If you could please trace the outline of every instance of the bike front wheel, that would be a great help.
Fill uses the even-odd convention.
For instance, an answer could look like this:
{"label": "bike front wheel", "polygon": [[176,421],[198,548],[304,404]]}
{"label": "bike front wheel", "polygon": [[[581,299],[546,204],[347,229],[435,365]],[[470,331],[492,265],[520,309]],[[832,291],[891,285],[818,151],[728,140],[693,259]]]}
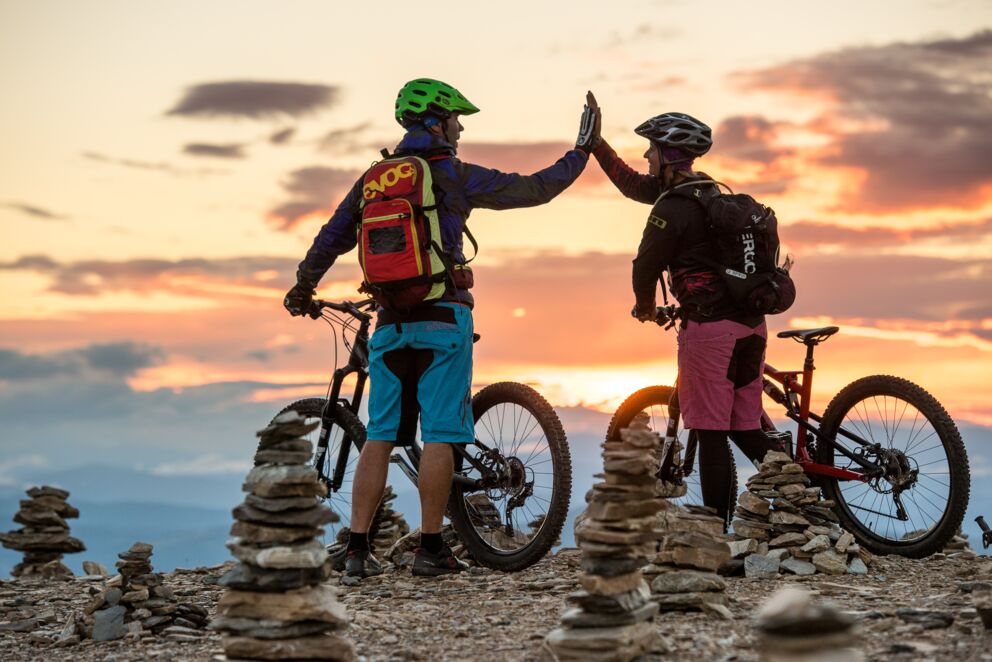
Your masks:
{"label": "bike front wheel", "polygon": [[[924,389],[902,378],[878,375],[862,378],[848,385],[836,395],[825,410],[815,451],[817,462],[855,471],[862,471],[861,467],[840,451],[839,447],[877,463],[886,469],[884,476],[867,481],[845,481],[824,477],[819,479],[826,497],[836,502],[835,511],[841,523],[869,551],[881,554],[895,554],[913,558],[922,558],[941,550],[957,531],[963,519],[969,501],[970,479],[967,455],[957,427],[941,404]],[[845,432],[880,447],[881,455],[847,437]]]}
{"label": "bike front wheel", "polygon": [[[639,390],[627,397],[614,414],[608,426],[606,437],[606,441],[620,441],[620,430],[629,426],[636,416],[642,412],[647,415],[649,428],[665,438],[670,417],[669,405],[676,388],[669,386],[650,386]],[[699,475],[697,439],[691,430],[687,432],[679,428],[677,438],[683,450],[680,457],[683,478],[686,488],[685,495],[669,500],[679,505],[704,505]],[[731,502],[727,504],[728,512],[733,512],[737,496],[737,477],[736,464],[729,443],[725,441],[726,462],[730,469],[731,488],[729,492]]]}
{"label": "bike front wheel", "polygon": [[[353,478],[359,455],[366,439],[366,430],[357,415],[339,403],[335,403],[333,415],[326,446],[318,445],[321,426],[310,432],[307,436],[314,446],[313,465],[317,470],[319,478],[328,488],[328,494],[323,500],[338,516],[339,521],[325,525],[325,544],[343,543],[350,524]],[[307,398],[295,402],[283,408],[277,416],[289,411],[295,411],[306,418],[307,422],[321,421],[329,401],[323,398]],[[333,484],[339,461],[343,468],[338,486]],[[379,519],[378,512],[370,529],[370,539],[374,538]]]}
{"label": "bike front wheel", "polygon": [[[516,571],[529,567],[544,557],[559,539],[567,515],[571,492],[571,462],[566,436],[558,416],[548,402],[532,388],[518,383],[503,382],[487,386],[473,397],[472,402],[476,438],[480,445],[468,448],[499,480],[483,489],[474,491],[456,481],[452,489],[449,511],[451,522],[468,552],[481,565],[501,571]],[[462,472],[470,479],[481,479],[478,469],[471,467]]]}

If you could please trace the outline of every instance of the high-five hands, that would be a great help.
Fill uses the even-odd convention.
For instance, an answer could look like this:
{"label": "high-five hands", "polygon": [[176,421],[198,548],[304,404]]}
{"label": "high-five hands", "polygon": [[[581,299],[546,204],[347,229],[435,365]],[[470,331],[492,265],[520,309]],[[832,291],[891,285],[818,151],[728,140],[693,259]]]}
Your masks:
{"label": "high-five hands", "polygon": [[580,121],[580,126],[575,148],[590,153],[597,147],[601,140],[601,111],[592,92],[588,90],[584,109]]}

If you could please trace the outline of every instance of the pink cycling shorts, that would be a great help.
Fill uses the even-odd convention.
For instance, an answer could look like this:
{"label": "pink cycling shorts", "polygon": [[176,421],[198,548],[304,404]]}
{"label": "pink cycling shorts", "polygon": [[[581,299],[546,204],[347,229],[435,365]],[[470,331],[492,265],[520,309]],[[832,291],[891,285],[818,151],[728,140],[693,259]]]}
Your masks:
{"label": "pink cycling shorts", "polygon": [[679,402],[685,428],[715,430],[751,430],[760,428],[762,405],[762,376],[767,335],[765,322],[754,328],[729,320],[702,323],[688,321],[678,334],[678,380]]}

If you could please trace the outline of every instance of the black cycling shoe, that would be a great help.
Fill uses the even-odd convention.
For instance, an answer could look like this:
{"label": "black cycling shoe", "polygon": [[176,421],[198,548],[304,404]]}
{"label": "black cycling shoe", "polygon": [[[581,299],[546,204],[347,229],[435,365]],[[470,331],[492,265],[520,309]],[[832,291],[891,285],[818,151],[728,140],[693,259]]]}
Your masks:
{"label": "black cycling shoe", "polygon": [[438,554],[434,554],[422,547],[417,547],[411,571],[414,576],[436,576],[459,573],[469,568],[468,564],[456,558],[448,546],[444,545]]}
{"label": "black cycling shoe", "polygon": [[342,572],[345,570],[345,566],[348,549],[344,546],[337,547],[336,545],[327,547],[331,561],[331,565],[332,569],[338,572]]}
{"label": "black cycling shoe", "polygon": [[369,550],[350,550],[346,552],[344,567],[346,576],[362,578],[380,575],[383,573],[383,568],[377,559],[371,554]]}

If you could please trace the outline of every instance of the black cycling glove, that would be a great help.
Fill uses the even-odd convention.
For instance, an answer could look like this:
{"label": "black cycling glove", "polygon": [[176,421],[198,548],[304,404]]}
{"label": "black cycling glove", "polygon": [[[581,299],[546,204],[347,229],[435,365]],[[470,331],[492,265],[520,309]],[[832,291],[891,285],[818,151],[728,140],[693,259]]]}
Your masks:
{"label": "black cycling glove", "polygon": [[313,302],[313,298],[316,293],[315,289],[309,283],[299,282],[289,290],[284,299],[284,307],[294,316],[301,316],[306,314],[309,310]]}
{"label": "black cycling glove", "polygon": [[580,125],[578,134],[575,145],[575,148],[583,151],[589,154],[594,150],[601,140],[600,133],[600,126],[601,122],[599,110],[586,104],[584,108],[580,121]]}

